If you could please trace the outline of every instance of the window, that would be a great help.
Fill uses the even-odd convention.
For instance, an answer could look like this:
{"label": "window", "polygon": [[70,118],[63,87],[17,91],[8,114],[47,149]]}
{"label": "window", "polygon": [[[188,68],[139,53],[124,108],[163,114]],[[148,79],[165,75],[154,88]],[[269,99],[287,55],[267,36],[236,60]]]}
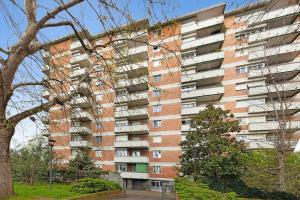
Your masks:
{"label": "window", "polygon": [[153,153],[153,158],[161,158],[161,151],[157,150],[154,150]]}
{"label": "window", "polygon": [[154,191],[162,191],[162,181],[152,181],[151,184],[151,190]]}
{"label": "window", "polygon": [[71,141],[81,141],[82,139],[83,138],[79,135],[72,135],[71,137]]}
{"label": "window", "polygon": [[163,126],[162,125],[162,124],[161,120],[154,120],[153,123],[153,127],[156,128]]}
{"label": "window", "polygon": [[102,126],[101,122],[97,121],[96,122],[96,129],[101,129],[102,127]]}
{"label": "window", "polygon": [[76,121],[72,121],[71,123],[72,127],[80,127],[81,126],[81,122]]}
{"label": "window", "polygon": [[96,143],[100,143],[102,139],[101,136],[95,136],[95,141]]}
{"label": "window", "polygon": [[119,157],[124,157],[128,156],[128,151],[125,149],[120,149],[116,150],[116,156]]}
{"label": "window", "polygon": [[159,67],[161,64],[161,60],[154,60],[153,63],[153,67]]}
{"label": "window", "polygon": [[182,54],[182,58],[183,60],[195,57],[196,55],[196,51],[190,51],[192,52],[187,52]]}
{"label": "window", "polygon": [[116,170],[119,171],[123,172],[127,171],[127,167],[126,164],[116,164]]}
{"label": "window", "polygon": [[162,108],[163,107],[159,104],[157,105],[153,105],[153,112],[161,112]]}
{"label": "window", "polygon": [[102,87],[103,86],[103,82],[101,81],[97,81],[96,84],[97,87]]}
{"label": "window", "polygon": [[102,157],[102,150],[96,150],[95,152],[95,156],[98,157]]}
{"label": "window", "polygon": [[187,102],[189,103],[184,103],[182,104],[182,108],[191,108],[196,107],[196,102]]}
{"label": "window", "polygon": [[153,166],[153,173],[156,174],[160,174],[162,171],[161,166]]}
{"label": "window", "polygon": [[155,98],[156,97],[160,97],[161,95],[161,90],[159,89],[157,89],[153,91],[154,93]]}
{"label": "window", "polygon": [[191,91],[196,90],[196,85],[190,85],[188,86],[182,86],[182,92],[187,92]]}
{"label": "window", "polygon": [[153,136],[153,143],[161,143],[162,140],[161,136]]}
{"label": "window", "polygon": [[102,108],[98,108],[100,107],[96,108],[96,113],[97,115],[102,114]]}
{"label": "window", "polygon": [[191,123],[191,119],[183,119],[182,121],[182,125],[190,125]]}
{"label": "window", "polygon": [[236,73],[238,74],[247,73],[252,70],[255,70],[263,68],[265,65],[264,63],[259,63],[255,64],[246,66],[241,66],[236,68]]}
{"label": "window", "polygon": [[139,151],[133,151],[132,154],[133,157],[140,157],[141,156],[141,152]]}
{"label": "window", "polygon": [[115,121],[115,125],[118,127],[127,126],[128,125],[128,121],[124,120],[120,121]]}
{"label": "window", "polygon": [[95,67],[95,71],[98,72],[103,71],[104,70],[103,66],[99,65],[96,65]]}
{"label": "window", "polygon": [[153,78],[154,82],[160,82],[161,80],[161,74],[157,75],[154,75]]}
{"label": "window", "polygon": [[101,101],[102,99],[102,94],[98,94],[97,96],[96,94],[96,101]]}

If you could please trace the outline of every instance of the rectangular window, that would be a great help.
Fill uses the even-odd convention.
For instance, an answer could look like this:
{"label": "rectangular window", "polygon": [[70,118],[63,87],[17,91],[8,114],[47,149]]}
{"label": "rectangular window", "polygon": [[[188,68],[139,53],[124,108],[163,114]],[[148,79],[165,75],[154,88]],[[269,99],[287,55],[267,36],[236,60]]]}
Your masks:
{"label": "rectangular window", "polygon": [[100,107],[96,108],[96,113],[97,115],[102,114],[102,108],[98,108]]}
{"label": "rectangular window", "polygon": [[96,101],[101,101],[102,99],[102,94],[98,94],[97,96],[96,94]]}
{"label": "rectangular window", "polygon": [[161,151],[157,150],[154,150],[153,153],[153,158],[161,158]]}
{"label": "rectangular window", "polygon": [[154,82],[160,82],[161,80],[161,74],[157,74],[159,75],[154,75],[153,78]]}
{"label": "rectangular window", "polygon": [[161,90],[159,89],[153,91],[154,93],[155,98],[156,97],[160,97],[161,95]]}
{"label": "rectangular window", "polygon": [[161,60],[153,60],[153,67],[159,67],[161,64]]}
{"label": "rectangular window", "polygon": [[161,112],[162,108],[163,107],[159,104],[157,105],[153,105],[153,112]]}
{"label": "rectangular window", "polygon": [[162,191],[162,181],[152,181],[151,184],[151,190],[154,191]]}
{"label": "rectangular window", "polygon": [[128,156],[128,151],[125,149],[120,149],[116,150],[116,156],[119,157],[124,157]]}
{"label": "rectangular window", "polygon": [[95,152],[95,156],[98,157],[102,157],[102,150],[96,150]]}
{"label": "rectangular window", "polygon": [[140,157],[141,156],[141,152],[139,151],[133,151],[132,154],[133,157]]}
{"label": "rectangular window", "polygon": [[127,167],[126,164],[116,164],[116,170],[119,171],[123,172],[127,171]]}
{"label": "rectangular window", "polygon": [[95,143],[100,143],[102,139],[101,136],[95,136]]}
{"label": "rectangular window", "polygon": [[161,143],[162,140],[161,136],[153,136],[153,143]]}
{"label": "rectangular window", "polygon": [[156,174],[161,174],[162,170],[161,166],[153,166],[153,173]]}
{"label": "rectangular window", "polygon": [[153,126],[154,128],[158,128],[162,126],[162,124],[161,120],[154,120],[153,122]]}
{"label": "rectangular window", "polygon": [[100,121],[98,120],[96,120],[96,129],[101,129],[102,127],[102,125]]}
{"label": "rectangular window", "polygon": [[191,108],[196,107],[196,102],[187,102],[189,103],[184,103],[182,104],[182,108]]}

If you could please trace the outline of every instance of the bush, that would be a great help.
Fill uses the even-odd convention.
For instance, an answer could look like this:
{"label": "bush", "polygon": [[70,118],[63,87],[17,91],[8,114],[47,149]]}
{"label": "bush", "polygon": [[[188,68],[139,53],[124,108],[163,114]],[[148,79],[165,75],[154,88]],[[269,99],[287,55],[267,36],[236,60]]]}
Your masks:
{"label": "bush", "polygon": [[79,182],[72,185],[71,191],[81,193],[94,193],[103,191],[112,190],[121,189],[120,185],[118,183],[102,179],[84,178],[85,179],[81,179],[78,181]]}
{"label": "bush", "polygon": [[192,199],[197,200],[216,199],[231,200],[240,200],[240,198],[238,198],[237,194],[233,192],[223,193],[210,189],[207,185],[198,181],[199,182],[194,182],[186,178],[176,178],[175,181],[175,185],[176,191],[179,196],[181,200],[188,200]]}

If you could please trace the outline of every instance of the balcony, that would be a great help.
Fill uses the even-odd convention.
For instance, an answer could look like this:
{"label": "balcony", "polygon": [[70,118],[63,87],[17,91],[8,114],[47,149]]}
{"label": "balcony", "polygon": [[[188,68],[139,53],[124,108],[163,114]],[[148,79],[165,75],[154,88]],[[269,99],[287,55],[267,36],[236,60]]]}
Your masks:
{"label": "balcony", "polygon": [[197,81],[197,85],[199,86],[204,85],[208,85],[221,83],[222,79],[223,81],[224,73],[224,69],[215,69],[217,70],[212,70],[202,71],[192,74],[190,74],[182,76],[182,78],[181,82],[185,83],[186,82],[192,82]]}
{"label": "balcony", "polygon": [[88,54],[78,54],[80,55],[73,56],[70,60],[71,64],[78,64],[82,67],[87,67],[91,66],[92,62]]}
{"label": "balcony", "polygon": [[149,179],[149,175],[148,173],[134,172],[123,172],[120,174],[123,179]]}
{"label": "balcony", "polygon": [[48,90],[44,90],[42,93],[42,97],[47,100],[49,100],[50,96],[51,96],[49,91]]}
{"label": "balcony", "polygon": [[181,98],[183,99],[196,98],[198,102],[211,101],[216,101],[218,100],[223,96],[224,92],[224,87],[222,86],[217,86],[213,87],[205,88],[201,89],[198,89],[190,91],[182,92],[181,94]]}
{"label": "balcony", "polygon": [[140,92],[136,93],[132,93],[125,95],[118,95],[116,98],[115,103],[128,103],[128,105],[145,105],[149,103],[148,96],[147,92]]}
{"label": "balcony", "polygon": [[93,120],[93,116],[88,112],[80,109],[75,109],[77,110],[73,110],[71,113],[71,119],[73,119],[83,121],[91,121]]}
{"label": "balcony", "polygon": [[141,77],[129,79],[122,79],[117,82],[116,87],[119,88],[127,87],[129,91],[147,90],[148,88],[148,77],[146,76],[141,76]]}
{"label": "balcony", "polygon": [[136,141],[132,140],[127,140],[129,141],[118,141],[114,142],[114,146],[117,148],[149,148],[149,144],[148,141],[140,140]]}
{"label": "balcony", "polygon": [[[199,106],[186,108],[182,108],[181,113],[181,115],[195,115],[199,113],[199,112],[204,110],[205,108],[206,110],[206,105],[201,105]],[[214,105],[214,107],[219,108],[220,108],[224,109],[224,105]]]}
{"label": "balcony", "polygon": [[[187,34],[191,32],[193,32],[200,29],[206,28],[208,27],[217,25],[225,23],[224,22],[224,16],[222,15],[223,16],[219,16],[208,19],[201,21],[197,21],[199,22],[193,21],[195,22],[188,24],[190,25],[182,26],[181,29],[181,34]],[[220,14],[222,14],[221,12]]]}
{"label": "balcony", "polygon": [[85,135],[92,134],[91,130],[89,128],[82,126],[78,127],[70,127],[69,131],[71,135],[72,134],[78,134]]}
{"label": "balcony", "polygon": [[73,78],[79,77],[83,76],[86,72],[86,69],[79,69],[71,71],[70,77]]}
{"label": "balcony", "polygon": [[115,156],[114,158],[114,162],[129,163],[148,163],[149,161],[148,157],[144,156],[127,156],[119,157]]}
{"label": "balcony", "polygon": [[[72,42],[70,46],[70,49],[73,51],[79,50],[83,50],[83,47],[80,41],[78,40],[73,42]],[[91,46],[90,42],[86,39],[84,39],[83,42],[85,45],[85,46],[90,47],[91,47]]]}
{"label": "balcony", "polygon": [[69,145],[70,145],[71,148],[91,148],[91,144],[87,141],[82,140],[80,141],[70,141]]}
{"label": "balcony", "polygon": [[269,64],[269,65],[277,63],[288,62],[294,60],[298,55],[300,51],[300,43],[292,43],[286,45],[275,47],[265,49],[267,50],[262,50],[251,52],[249,52],[249,60],[253,60],[266,59],[266,60]]}
{"label": "balcony", "polygon": [[184,43],[184,39],[182,44],[181,46],[181,50],[184,50],[198,47],[214,43],[222,43],[224,40],[224,33],[218,33],[220,34],[216,34],[201,38],[196,39],[191,41],[185,42]]}
{"label": "balcony", "polygon": [[276,85],[270,85],[266,86],[266,85],[254,87],[250,87],[248,91],[249,91],[249,96],[266,95],[267,95],[274,98],[278,97],[277,90],[281,96],[282,95],[284,94],[285,97],[291,97],[297,94],[300,90],[300,85],[296,83],[285,83],[283,84],[279,84],[275,86]]}
{"label": "balcony", "polygon": [[71,99],[71,104],[75,106],[80,106],[78,107],[86,108],[91,107],[91,104],[87,97],[73,97],[72,101]]}
{"label": "balcony", "polygon": [[[267,121],[265,122],[258,122],[250,123],[249,126],[249,131],[263,131],[272,132],[278,130],[280,130],[279,125],[277,121]],[[287,122],[286,128],[287,132],[294,132],[300,129],[300,121],[290,121],[292,122]]]}
{"label": "balcony", "polygon": [[261,42],[265,40],[267,40],[267,46],[275,46],[279,44],[287,44],[292,42],[297,36],[300,31],[300,23],[296,23],[294,24],[282,27],[280,27],[264,31],[259,33],[251,34],[248,39],[249,44],[250,43]]}
{"label": "balcony", "polygon": [[183,66],[196,65],[200,63],[211,62],[209,61],[219,60],[223,60],[224,58],[224,52],[212,52],[214,53],[209,53],[201,55],[196,55],[193,57],[182,60],[182,64]]}
{"label": "balcony", "polygon": [[50,134],[47,128],[43,128],[42,130],[41,128],[41,135],[45,137],[49,137],[50,135]]}
{"label": "balcony", "polygon": [[143,62],[133,63],[125,65],[121,65],[117,67],[116,71],[120,73],[124,73],[133,71],[137,71],[142,70],[140,71],[147,70],[148,70],[148,62],[146,61]]}
{"label": "balcony", "polygon": [[[295,113],[300,110],[300,102],[284,102],[281,109],[281,103],[269,103],[257,105],[250,105],[248,111],[250,113],[266,113],[278,111],[283,111],[286,113],[291,114]],[[284,104],[286,103],[287,105],[285,106]]]}
{"label": "balcony", "polygon": [[82,94],[87,95],[92,93],[91,87],[90,87],[89,83],[85,82],[82,82],[84,83],[80,83],[79,85],[71,85],[70,88],[70,92],[77,91],[77,92]]}
{"label": "balcony", "polygon": [[138,108],[136,109],[131,109],[115,112],[115,117],[126,117],[132,119],[145,119],[149,118],[148,113],[148,112],[147,108]]}
{"label": "balcony", "polygon": [[[287,18],[292,15],[297,15],[298,12],[299,14],[300,6],[298,5],[293,5],[291,6],[271,11],[265,13],[264,11],[260,12],[257,12],[257,15],[249,18],[248,21],[248,26],[252,26],[258,24],[268,21],[276,21],[283,20],[286,18]],[[285,21],[287,21],[286,19]]]}
{"label": "balcony", "polygon": [[249,78],[258,78],[263,76],[268,78],[271,74],[272,76],[272,78],[276,80],[290,79],[296,76],[300,71],[300,63],[285,63],[287,64],[282,64],[270,66],[267,66],[261,69],[253,70],[252,69],[249,73]]}
{"label": "balcony", "polygon": [[118,133],[122,133],[139,134],[148,134],[149,132],[148,125],[146,124],[139,124],[135,125],[120,126],[116,126],[114,129],[114,132]]}
{"label": "balcony", "polygon": [[128,55],[134,57],[136,57],[142,59],[148,59],[148,49],[147,45],[144,44],[139,46],[129,48],[128,51]]}

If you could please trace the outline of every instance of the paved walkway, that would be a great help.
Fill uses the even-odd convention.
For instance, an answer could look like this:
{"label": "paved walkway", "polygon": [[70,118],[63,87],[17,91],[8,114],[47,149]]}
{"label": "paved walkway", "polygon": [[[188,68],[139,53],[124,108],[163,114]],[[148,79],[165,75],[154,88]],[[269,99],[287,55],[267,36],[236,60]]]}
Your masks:
{"label": "paved walkway", "polygon": [[159,192],[143,191],[131,190],[127,190],[126,193],[127,194],[123,197],[115,198],[113,199],[124,200],[161,200],[161,193]]}

